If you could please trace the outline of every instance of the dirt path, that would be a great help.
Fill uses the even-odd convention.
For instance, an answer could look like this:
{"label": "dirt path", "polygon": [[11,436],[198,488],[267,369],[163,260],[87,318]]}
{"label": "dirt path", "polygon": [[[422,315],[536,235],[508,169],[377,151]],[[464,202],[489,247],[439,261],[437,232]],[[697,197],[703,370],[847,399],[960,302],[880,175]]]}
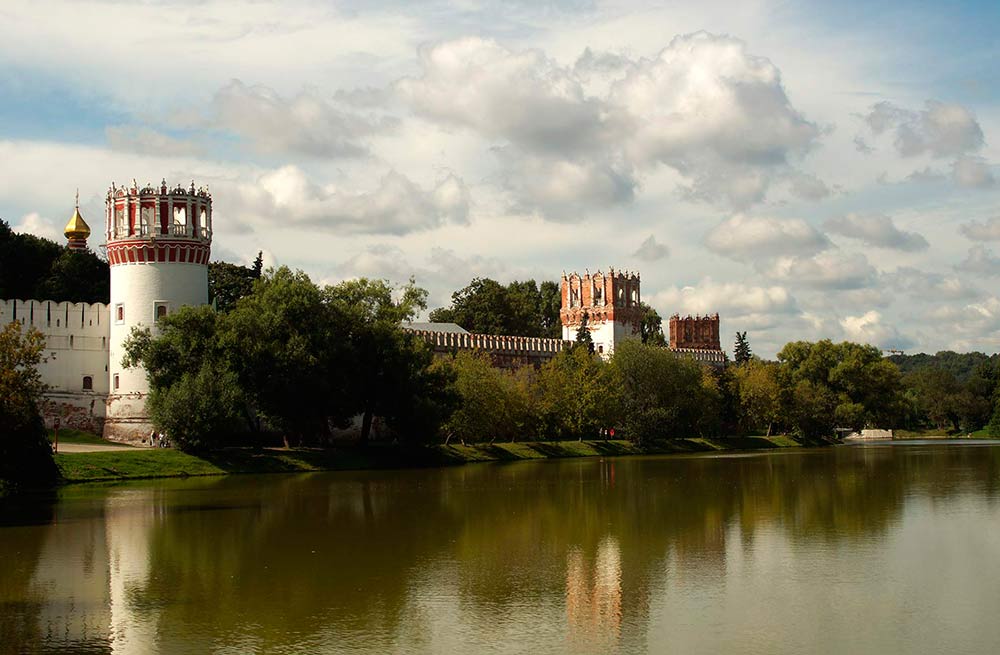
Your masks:
{"label": "dirt path", "polygon": [[59,443],[58,450],[59,453],[75,453],[98,452],[111,451],[134,450],[136,448],[126,445],[112,445],[94,444],[72,443]]}

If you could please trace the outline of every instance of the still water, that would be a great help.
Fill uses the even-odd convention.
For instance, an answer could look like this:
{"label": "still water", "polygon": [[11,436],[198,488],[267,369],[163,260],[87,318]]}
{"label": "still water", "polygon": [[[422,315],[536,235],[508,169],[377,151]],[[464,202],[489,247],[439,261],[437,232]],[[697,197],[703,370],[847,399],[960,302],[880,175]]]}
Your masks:
{"label": "still water", "polygon": [[217,478],[66,488],[53,498],[0,504],[0,652],[135,653],[996,653],[1000,646],[1000,444],[869,445],[761,454],[571,460],[471,465],[446,469]]}

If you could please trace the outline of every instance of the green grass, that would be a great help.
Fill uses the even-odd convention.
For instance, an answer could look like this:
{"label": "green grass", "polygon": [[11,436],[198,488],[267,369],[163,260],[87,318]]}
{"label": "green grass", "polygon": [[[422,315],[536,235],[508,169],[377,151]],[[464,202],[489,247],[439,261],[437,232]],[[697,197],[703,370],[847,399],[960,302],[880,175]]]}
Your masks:
{"label": "green grass", "polygon": [[960,439],[966,438],[977,439],[992,439],[997,437],[990,436],[985,428],[968,433],[951,429],[928,428],[919,430],[895,430],[893,434],[895,439],[918,439],[937,438]]}
{"label": "green grass", "polygon": [[508,461],[556,458],[682,453],[717,450],[770,448],[800,445],[784,437],[746,437],[713,439],[671,439],[644,447],[620,440],[531,442],[433,445],[424,447],[412,447],[373,444],[366,447],[345,447],[333,449],[266,449],[258,451],[240,448],[228,449],[197,455],[186,454],[172,449],[138,449],[123,451],[57,454],[55,460],[65,482],[88,482],[167,477],[179,477],[249,473],[281,473],[332,470],[427,467],[491,461]]}

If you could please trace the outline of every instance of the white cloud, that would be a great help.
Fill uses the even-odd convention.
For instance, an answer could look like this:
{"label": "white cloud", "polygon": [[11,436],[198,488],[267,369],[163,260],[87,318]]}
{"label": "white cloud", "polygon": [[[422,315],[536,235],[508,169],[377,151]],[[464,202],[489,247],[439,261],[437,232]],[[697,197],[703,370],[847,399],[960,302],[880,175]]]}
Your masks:
{"label": "white cloud", "polygon": [[[790,164],[816,144],[821,131],[790,104],[777,69],[768,59],[749,54],[742,40],[701,32],[677,37],[654,57],[629,60],[621,55],[599,57],[586,51],[574,67],[563,66],[539,50],[514,50],[489,39],[470,37],[424,47],[420,52],[421,74],[398,81],[396,88],[401,98],[423,117],[441,124],[466,128],[496,143],[503,154],[504,178],[516,180],[508,185],[526,204],[553,213],[562,201],[558,193],[546,193],[520,181],[525,178],[546,186],[587,191],[591,179],[607,189],[598,195],[603,203],[630,202],[636,184],[633,171],[647,172],[664,163],[686,179],[680,190],[687,198],[747,207],[764,199],[772,179],[791,173],[794,193],[815,199],[829,192],[816,176],[795,173]],[[587,77],[597,69],[614,78],[601,93],[588,93]],[[541,182],[524,170],[541,171],[548,179]]]}
{"label": "white cloud", "polygon": [[877,310],[871,310],[861,315],[844,317],[840,322],[841,327],[848,340],[875,345],[884,349],[904,349],[913,345],[913,340],[900,334],[895,326],[884,323],[882,315]]}
{"label": "white cloud", "polygon": [[216,93],[211,104],[212,117],[207,124],[242,137],[259,150],[266,153],[279,153],[294,152],[314,156],[358,156],[368,152],[364,138],[392,124],[391,120],[363,116],[352,110],[341,109],[312,90],[304,90],[290,98],[284,98],[272,89],[260,85],[248,86],[238,80],[233,80]]}
{"label": "white cloud", "polygon": [[45,219],[39,214],[34,211],[23,216],[17,224],[10,227],[14,232],[22,234],[30,234],[39,237],[49,239],[61,244],[65,241],[65,237],[61,231],[57,229],[49,219]]}
{"label": "white cloud", "polygon": [[131,125],[120,125],[118,126],[108,126],[105,130],[106,137],[109,145],[112,149],[167,156],[199,155],[204,153],[204,148],[197,141],[186,139],[176,138],[145,126]]}
{"label": "white cloud", "polygon": [[705,239],[705,245],[712,251],[736,259],[757,259],[779,255],[809,255],[825,249],[830,245],[828,239],[803,219],[784,219],[746,216],[739,213],[721,222],[708,233]]}
{"label": "white cloud", "polygon": [[860,215],[853,212],[846,215],[829,219],[824,224],[824,228],[833,233],[859,240],[870,246],[907,251],[914,251],[925,250],[930,246],[927,241],[921,234],[899,230],[895,225],[890,217],[882,214]]}
{"label": "white cloud", "polygon": [[791,193],[796,197],[805,200],[816,201],[824,199],[830,195],[830,191],[827,185],[817,177],[813,175],[799,172],[794,174],[790,177]]}
{"label": "white cloud", "polygon": [[780,257],[764,270],[764,274],[773,279],[792,285],[800,285],[819,289],[836,290],[860,289],[870,287],[877,283],[877,274],[864,255],[858,253],[846,254],[840,251],[826,251],[811,257]]}
{"label": "white cloud", "polygon": [[925,272],[911,267],[900,267],[893,272],[883,275],[883,280],[887,286],[918,300],[948,300],[977,298],[983,295],[981,291],[964,280],[954,275],[948,276],[936,273]]}
{"label": "white cloud", "polygon": [[995,256],[993,251],[981,245],[976,245],[969,249],[966,259],[959,264],[955,266],[957,271],[992,276],[1000,275],[1000,257]]}
{"label": "white cloud", "polygon": [[984,143],[983,132],[977,120],[970,110],[960,105],[928,100],[923,110],[911,110],[899,107],[887,100],[872,106],[866,120],[873,133],[878,135],[891,130],[894,134],[894,146],[900,155],[907,157],[928,153],[935,157],[956,156],[979,149]]}
{"label": "white cloud", "polygon": [[645,239],[636,251],[631,256],[646,262],[654,262],[666,258],[669,254],[669,249],[666,245],[657,242],[654,235],[650,235],[647,239]]}
{"label": "white cloud", "polygon": [[774,315],[797,314],[799,310],[795,299],[783,286],[757,286],[740,283],[716,282],[710,278],[704,278],[697,286],[673,287],[653,295],[653,305],[662,309],[669,315],[674,313],[689,314],[706,314],[712,312],[717,312],[728,317],[736,318],[761,315]]}
{"label": "white cloud", "polygon": [[960,231],[967,237],[972,240],[981,241],[987,241],[1000,240],[1000,216],[996,216],[981,222],[972,221],[965,223],[960,226]]}
{"label": "white cloud", "polygon": [[991,168],[984,158],[971,156],[963,156],[956,159],[952,167],[952,178],[956,185],[963,188],[990,188],[996,184]]}
{"label": "white cloud", "polygon": [[280,219],[285,225],[358,233],[379,234],[401,234],[428,229],[448,223],[467,223],[470,202],[468,189],[460,179],[453,175],[446,176],[432,189],[424,190],[398,172],[390,171],[381,178],[376,188],[370,191],[345,190],[333,185],[322,186],[314,182],[297,166],[286,166],[262,175],[252,184],[241,184],[237,191],[241,209],[264,220]]}

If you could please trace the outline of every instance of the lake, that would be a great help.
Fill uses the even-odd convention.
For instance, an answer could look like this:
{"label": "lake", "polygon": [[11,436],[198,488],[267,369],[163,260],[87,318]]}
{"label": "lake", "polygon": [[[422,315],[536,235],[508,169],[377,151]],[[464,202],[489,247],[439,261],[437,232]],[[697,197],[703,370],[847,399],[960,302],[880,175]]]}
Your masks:
{"label": "lake", "polygon": [[469,465],[443,469],[220,477],[64,488],[50,497],[19,498],[0,504],[0,652],[121,653],[788,653],[987,653],[1000,651],[1000,444],[874,444],[760,453],[567,460]]}

